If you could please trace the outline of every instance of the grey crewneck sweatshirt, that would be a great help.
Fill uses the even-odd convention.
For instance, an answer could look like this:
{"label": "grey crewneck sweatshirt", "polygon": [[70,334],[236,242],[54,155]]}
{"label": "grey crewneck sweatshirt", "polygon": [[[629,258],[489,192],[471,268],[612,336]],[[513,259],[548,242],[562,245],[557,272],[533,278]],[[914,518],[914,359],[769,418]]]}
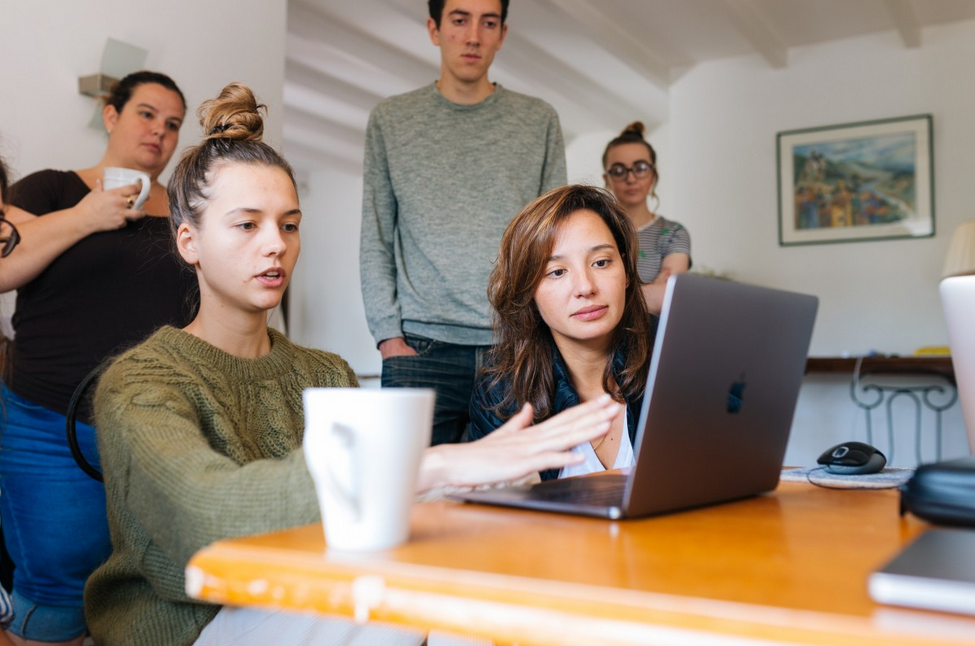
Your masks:
{"label": "grey crewneck sweatshirt", "polygon": [[498,87],[482,102],[468,106],[449,102],[433,84],[383,101],[371,112],[366,137],[360,260],[361,284],[368,324],[377,343],[407,332],[455,344],[486,345],[491,343],[491,311],[486,294],[487,283],[504,229],[513,217],[536,196],[566,183],[564,144],[555,109],[543,101]]}

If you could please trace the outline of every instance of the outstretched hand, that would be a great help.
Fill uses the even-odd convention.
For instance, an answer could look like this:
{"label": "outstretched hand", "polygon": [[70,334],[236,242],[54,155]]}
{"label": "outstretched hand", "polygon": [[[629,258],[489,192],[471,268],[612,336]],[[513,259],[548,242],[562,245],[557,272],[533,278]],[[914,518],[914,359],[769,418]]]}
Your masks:
{"label": "outstretched hand", "polygon": [[570,451],[575,446],[595,439],[607,433],[613,420],[623,408],[607,394],[597,399],[571,408],[539,424],[532,425],[533,409],[528,403],[505,424],[485,437],[472,443],[438,445],[427,450],[422,460],[418,481],[418,490],[423,491],[439,486],[472,486],[514,480],[538,471],[561,468],[581,461],[583,457]]}

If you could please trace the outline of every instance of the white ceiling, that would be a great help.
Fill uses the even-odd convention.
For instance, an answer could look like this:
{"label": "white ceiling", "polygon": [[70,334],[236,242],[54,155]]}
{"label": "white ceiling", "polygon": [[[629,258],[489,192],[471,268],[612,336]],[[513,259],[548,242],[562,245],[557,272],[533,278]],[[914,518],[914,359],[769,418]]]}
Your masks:
{"label": "white ceiling", "polygon": [[[878,32],[897,31],[904,47],[923,47],[922,27],[975,18],[975,0],[513,0],[508,15],[509,35],[490,72],[490,78],[509,88],[544,98],[558,110],[567,141],[585,132],[618,131],[630,121],[641,119],[651,129],[667,121],[669,86],[693,66],[709,60],[755,54],[770,68],[787,68],[791,48]],[[284,151],[300,174],[335,167],[357,172],[361,169],[364,133],[370,109],[382,99],[432,82],[439,76],[439,50],[430,43],[426,30],[427,5],[424,0],[289,0],[284,100]]]}

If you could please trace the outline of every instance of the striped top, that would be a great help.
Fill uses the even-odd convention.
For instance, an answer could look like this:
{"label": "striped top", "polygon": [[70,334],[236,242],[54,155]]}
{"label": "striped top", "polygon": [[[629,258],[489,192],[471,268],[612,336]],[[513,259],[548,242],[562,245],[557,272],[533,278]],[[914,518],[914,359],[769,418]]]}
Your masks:
{"label": "striped top", "polygon": [[641,281],[649,283],[656,279],[660,272],[663,258],[673,253],[684,253],[690,256],[690,239],[688,231],[679,223],[657,216],[651,223],[637,230],[639,240],[640,250],[638,258],[638,271]]}

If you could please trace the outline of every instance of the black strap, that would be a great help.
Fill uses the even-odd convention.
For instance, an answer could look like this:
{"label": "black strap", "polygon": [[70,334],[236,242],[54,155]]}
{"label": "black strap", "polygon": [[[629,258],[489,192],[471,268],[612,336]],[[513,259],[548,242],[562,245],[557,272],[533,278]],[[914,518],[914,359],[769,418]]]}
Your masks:
{"label": "black strap", "polygon": [[97,481],[103,482],[103,474],[89,463],[82,452],[78,443],[76,429],[76,419],[80,403],[83,399],[92,383],[96,382],[101,373],[110,365],[113,359],[107,359],[97,366],[83,378],[75,390],[70,400],[66,414],[66,434],[69,447],[73,457],[78,466],[89,476]]}

